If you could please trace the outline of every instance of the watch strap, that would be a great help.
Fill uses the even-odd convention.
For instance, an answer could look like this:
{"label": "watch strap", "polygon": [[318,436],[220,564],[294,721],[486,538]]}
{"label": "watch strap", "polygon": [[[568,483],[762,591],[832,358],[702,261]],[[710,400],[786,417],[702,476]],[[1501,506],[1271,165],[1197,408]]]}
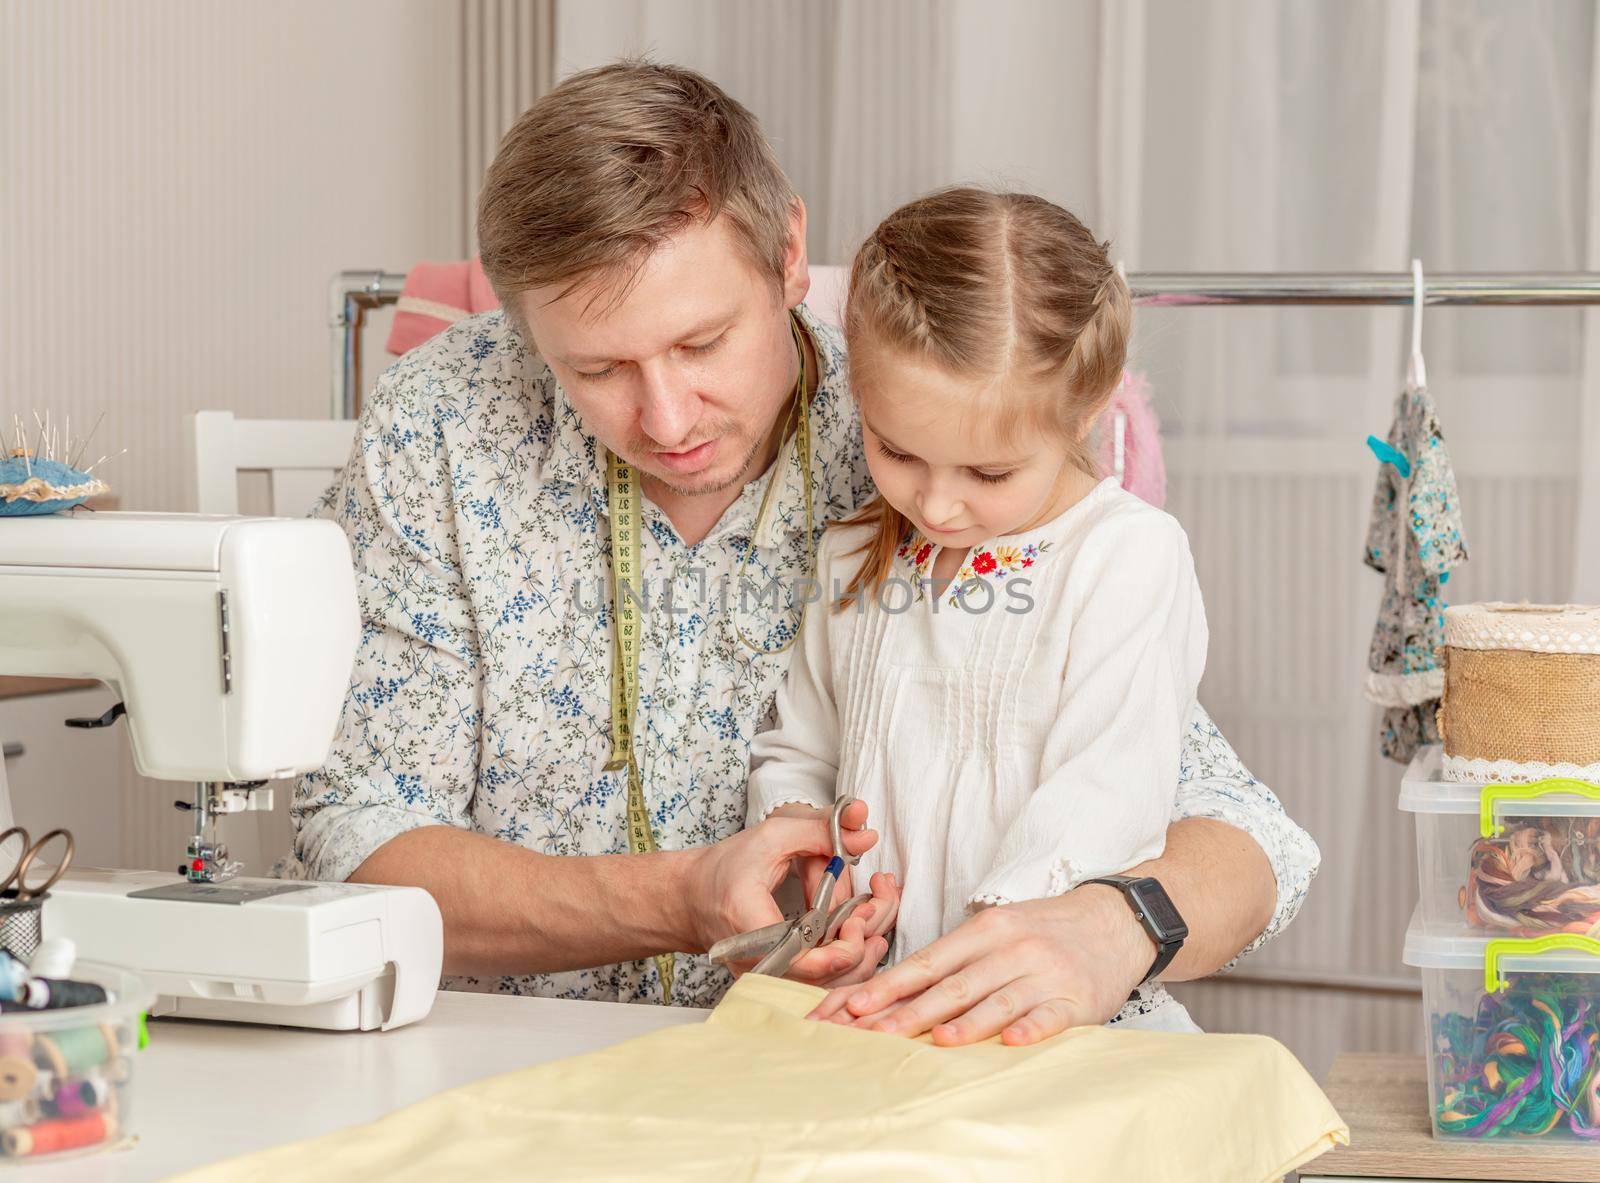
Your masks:
{"label": "watch strap", "polygon": [[1117,888],[1157,948],[1157,953],[1147,972],[1140,982],[1141,986],[1147,984],[1157,977],[1172,961],[1182,946],[1187,935],[1186,928],[1183,935],[1173,937],[1161,932],[1134,895],[1133,886],[1142,882],[1151,882],[1161,891],[1159,881],[1149,878],[1140,878],[1125,876],[1105,876],[1083,881],[1083,885],[1097,883]]}

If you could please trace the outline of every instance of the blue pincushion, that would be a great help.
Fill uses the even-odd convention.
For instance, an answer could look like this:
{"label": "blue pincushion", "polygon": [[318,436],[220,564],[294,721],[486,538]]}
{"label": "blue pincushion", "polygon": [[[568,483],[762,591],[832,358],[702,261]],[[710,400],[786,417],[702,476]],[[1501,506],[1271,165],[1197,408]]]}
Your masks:
{"label": "blue pincushion", "polygon": [[0,457],[0,517],[48,514],[76,506],[95,495],[107,491],[108,486],[90,474],[54,459],[8,455]]}

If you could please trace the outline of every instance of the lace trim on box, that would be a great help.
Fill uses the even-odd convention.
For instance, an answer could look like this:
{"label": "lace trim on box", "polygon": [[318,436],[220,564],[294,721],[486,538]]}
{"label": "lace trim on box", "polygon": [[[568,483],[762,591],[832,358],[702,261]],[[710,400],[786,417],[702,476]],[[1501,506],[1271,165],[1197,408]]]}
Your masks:
{"label": "lace trim on box", "polygon": [[1538,652],[1600,654],[1600,607],[1573,605],[1541,605],[1492,602],[1451,607],[1445,613],[1444,644],[1451,647],[1477,650],[1504,649]]}
{"label": "lace trim on box", "polygon": [[1600,783],[1600,763],[1581,765],[1570,763],[1550,763],[1533,761],[1494,760],[1443,755],[1441,765],[1442,780],[1454,783],[1527,783],[1552,778],[1561,778]]}

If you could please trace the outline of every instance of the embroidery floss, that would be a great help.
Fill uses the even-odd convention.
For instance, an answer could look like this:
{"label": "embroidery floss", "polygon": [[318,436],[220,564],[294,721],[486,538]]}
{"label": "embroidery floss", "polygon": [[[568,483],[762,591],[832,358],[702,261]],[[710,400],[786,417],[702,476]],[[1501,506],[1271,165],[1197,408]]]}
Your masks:
{"label": "embroidery floss", "polygon": [[1460,889],[1459,903],[1469,923],[1479,928],[1503,929],[1521,936],[1537,936],[1552,932],[1592,934],[1600,918],[1600,818],[1552,817],[1517,820],[1503,836],[1479,839],[1470,850],[1468,882]]}
{"label": "embroidery floss", "polygon": [[1600,1030],[1591,1000],[1593,978],[1581,976],[1551,978],[1539,990],[1513,990],[1483,996],[1474,1018],[1461,1013],[1435,1014],[1432,1021],[1432,1050],[1439,1089],[1437,1118],[1440,1131],[1477,1138],[1546,1135],[1563,1123],[1572,1134],[1585,1139],[1600,1138],[1600,1054]]}

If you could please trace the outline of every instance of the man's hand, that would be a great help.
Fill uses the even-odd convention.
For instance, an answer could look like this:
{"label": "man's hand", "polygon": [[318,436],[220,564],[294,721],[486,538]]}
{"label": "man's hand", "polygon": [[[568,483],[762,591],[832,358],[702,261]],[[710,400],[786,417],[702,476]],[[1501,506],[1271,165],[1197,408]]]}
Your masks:
{"label": "man's hand", "polygon": [[[834,940],[802,954],[794,960],[783,976],[827,988],[835,988],[867,981],[872,976],[888,951],[890,932],[897,916],[900,899],[900,888],[893,875],[879,871],[871,880],[872,898],[856,908],[841,927]],[[754,956],[746,962],[729,966],[737,976],[752,968],[759,958]]]}
{"label": "man's hand", "polygon": [[[888,936],[898,912],[900,890],[892,874],[874,874],[870,887],[873,898],[859,906],[844,923],[833,941],[796,957],[785,977],[831,987],[869,979],[888,950]],[[796,804],[778,808],[761,824],[706,851],[711,858],[732,858],[742,863],[750,853],[730,846],[740,838],[775,827],[774,840],[784,844],[804,835],[805,849],[796,848],[789,862],[803,888],[808,907],[832,853],[827,811]],[[751,930],[783,919],[771,895],[785,877],[784,868],[761,890],[734,896],[711,914],[714,926],[733,924],[731,929],[717,931],[706,947],[722,936]],[[859,800],[845,809],[840,820],[841,837],[849,854],[859,855],[876,843],[876,831],[866,830],[867,806]],[[837,906],[853,894],[849,867],[845,868],[829,907]],[[742,974],[753,962],[730,967]],[[813,833],[821,836],[820,843],[811,842]],[[703,895],[702,900],[717,900],[715,895]],[[748,868],[734,873],[749,875]]]}
{"label": "man's hand", "polygon": [[[704,951],[721,938],[782,921],[783,916],[772,894],[790,872],[792,860],[800,857],[830,855],[833,847],[826,817],[811,818],[772,816],[751,828],[696,852],[697,863],[690,885],[696,951]],[[871,829],[841,829],[845,850],[852,855],[862,854],[876,843],[878,835]]]}
{"label": "man's hand", "polygon": [[863,984],[836,987],[808,1017],[909,1036],[931,1031],[935,1044],[958,1045],[984,1040],[998,1033],[1007,1045],[1030,1044],[1074,1026],[1104,1023],[1116,1014],[1148,969],[1156,951],[1117,891],[1102,885],[1086,885],[1062,896],[993,907],[974,915],[950,933]]}
{"label": "man's hand", "polygon": [[[808,907],[813,899],[822,876],[831,858],[831,850],[819,855],[806,854],[795,857],[792,862],[794,875],[800,881]],[[865,827],[868,811],[866,803],[856,799],[840,815],[841,836],[848,831],[859,831]],[[830,815],[830,811],[807,805],[792,803],[773,810],[768,817],[821,818],[825,823]],[[847,865],[839,877],[829,908],[834,907],[853,896],[851,867]]]}

